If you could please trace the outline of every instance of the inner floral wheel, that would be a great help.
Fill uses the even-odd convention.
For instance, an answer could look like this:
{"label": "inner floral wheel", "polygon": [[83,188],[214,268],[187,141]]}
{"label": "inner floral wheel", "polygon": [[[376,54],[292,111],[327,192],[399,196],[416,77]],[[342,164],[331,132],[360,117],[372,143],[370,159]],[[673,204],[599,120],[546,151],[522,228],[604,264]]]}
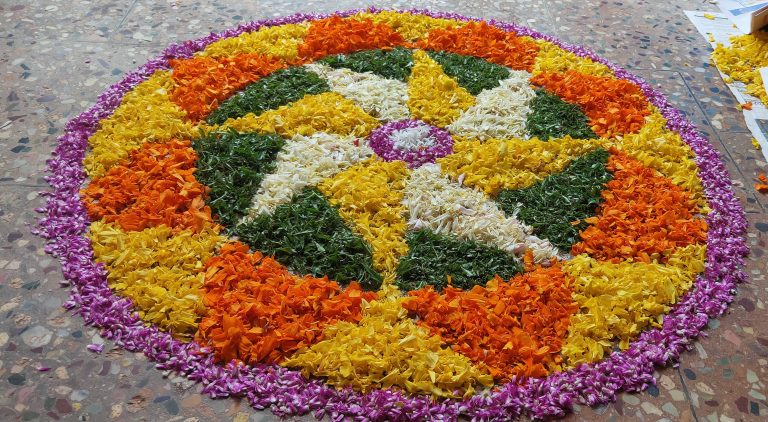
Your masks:
{"label": "inner floral wheel", "polygon": [[[143,351],[166,367],[201,381],[213,396],[245,394],[256,408],[270,407],[280,415],[307,413],[387,420],[460,416],[506,419],[526,413],[539,417],[558,415],[575,403],[595,404],[614,399],[614,391],[638,389],[652,381],[654,366],[672,360],[729,301],[732,285],[741,279],[743,217],[731,192],[715,180],[728,177],[712,149],[662,96],[635,77],[581,49],[563,45],[523,27],[424,13],[369,10],[255,23],[177,47],[137,71],[102,97],[102,104],[72,122],[60,148],[76,150],[67,165],[84,171],[87,179],[51,165],[62,181],[55,195],[79,194],[79,205],[60,217],[53,204],[43,225],[75,286],[71,305],[124,348]],[[72,228],[69,237],[58,234],[59,218]],[[94,259],[74,262],[73,249]]]}

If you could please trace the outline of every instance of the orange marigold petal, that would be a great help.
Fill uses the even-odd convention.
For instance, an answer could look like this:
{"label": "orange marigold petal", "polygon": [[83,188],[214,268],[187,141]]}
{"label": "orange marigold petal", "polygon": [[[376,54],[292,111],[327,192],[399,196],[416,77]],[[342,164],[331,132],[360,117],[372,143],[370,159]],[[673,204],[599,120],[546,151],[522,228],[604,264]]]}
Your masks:
{"label": "orange marigold petal", "polygon": [[454,350],[463,354],[476,363],[485,365],[496,381],[506,381],[515,376],[541,377],[561,368],[562,359],[559,353],[567,334],[571,317],[578,308],[572,297],[571,283],[559,265],[555,263],[549,267],[531,266],[530,271],[506,281],[499,278],[489,281],[485,287],[477,286],[468,291],[447,287],[440,295],[431,286],[409,293],[411,299],[404,302],[403,306],[413,315],[419,317],[419,323],[451,345]]}
{"label": "orange marigold petal", "polygon": [[247,85],[279,69],[283,68],[287,65],[277,58],[255,54],[243,54],[238,56],[217,58],[201,57],[196,57],[189,59],[170,60],[170,64],[173,69],[172,76],[175,86],[170,96],[172,100],[187,112],[187,117],[194,121],[204,118],[224,100]]}
{"label": "orange marigold petal", "polygon": [[620,134],[637,132],[645,122],[645,116],[649,115],[648,103],[641,89],[632,82],[607,76],[596,76],[584,74],[570,70],[564,73],[552,72],[541,72],[530,79],[533,84],[543,87],[559,96],[566,101],[579,105],[590,120],[590,124],[593,130],[602,137],[607,138]]}
{"label": "orange marigold petal", "polygon": [[302,44],[298,46],[299,57],[309,61],[333,54],[339,54],[371,49],[400,46],[405,44],[403,37],[387,24],[375,23],[369,19],[346,19],[335,15],[329,18],[313,21],[306,35]]}
{"label": "orange marigold petal", "polygon": [[173,228],[175,232],[186,229],[198,232],[206,222],[212,222],[211,210],[204,202],[206,187],[198,182],[194,176],[197,155],[191,147],[191,141],[172,140],[164,143],[147,143],[131,153],[127,162],[112,168],[103,176],[91,182],[89,186],[81,191],[82,200],[92,221],[102,219],[106,222],[115,222],[123,229],[129,231],[137,231],[163,224]]}
{"label": "orange marigold petal", "polygon": [[196,339],[204,344],[211,344],[218,360],[225,361],[236,359],[250,363],[264,362],[279,363],[295,352],[320,340],[324,326],[340,321],[358,321],[362,318],[361,305],[363,300],[370,301],[376,297],[375,293],[363,292],[359,284],[354,282],[343,289],[335,282],[327,279],[308,276],[299,277],[292,274],[282,265],[269,257],[265,257],[259,252],[249,253],[246,245],[234,241],[222,247],[219,255],[209,259],[205,265],[204,303],[207,308],[207,314],[200,323]]}
{"label": "orange marigold petal", "polygon": [[531,39],[517,36],[515,32],[508,32],[484,22],[470,22],[458,28],[436,28],[429,32],[427,39],[418,42],[419,48],[453,52],[458,54],[482,57],[490,62],[510,67],[517,70],[531,71],[535,62],[539,47],[537,43]]}
{"label": "orange marigold petal", "polygon": [[606,189],[602,194],[603,202],[598,210],[598,217],[586,220],[592,224],[581,233],[581,241],[572,247],[572,255],[585,253],[599,260],[618,262],[630,259],[643,262],[665,262],[668,255],[677,248],[706,241],[707,226],[705,220],[697,215],[698,206],[689,193],[656,171],[614,149],[608,163],[608,169],[614,173],[614,178],[606,185]]}

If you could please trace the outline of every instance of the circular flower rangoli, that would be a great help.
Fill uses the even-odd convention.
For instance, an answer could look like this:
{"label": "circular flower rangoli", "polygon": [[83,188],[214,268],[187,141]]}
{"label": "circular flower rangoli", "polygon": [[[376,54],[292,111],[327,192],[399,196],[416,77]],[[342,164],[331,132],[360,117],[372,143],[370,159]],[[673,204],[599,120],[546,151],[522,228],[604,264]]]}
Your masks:
{"label": "circular flower rangoli", "polygon": [[381,420],[459,417],[509,419],[525,413],[539,418],[561,414],[574,403],[597,404],[653,383],[653,367],[675,359],[711,318],[723,313],[742,274],[744,218],[717,154],[663,97],[637,78],[582,49],[565,45],[524,27],[431,13],[365,10],[322,16],[303,15],[251,24],[172,47],[107,91],[96,106],[70,123],[50,164],[53,193],[40,228],[73,285],[69,304],[123,348],[145,353],[162,367],[201,381],[212,396],[246,395],[253,405],[283,415],[307,413]]}

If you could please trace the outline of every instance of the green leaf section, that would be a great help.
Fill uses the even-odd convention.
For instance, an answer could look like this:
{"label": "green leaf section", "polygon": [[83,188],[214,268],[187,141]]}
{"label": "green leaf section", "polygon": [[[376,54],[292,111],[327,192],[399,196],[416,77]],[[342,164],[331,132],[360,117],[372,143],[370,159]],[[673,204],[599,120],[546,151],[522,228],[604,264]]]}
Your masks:
{"label": "green leaf section", "polygon": [[412,54],[411,50],[401,47],[397,47],[389,50],[370,50],[358,52],[350,54],[342,54],[323,58],[319,62],[334,68],[347,68],[356,72],[369,72],[390,79],[406,81],[410,74],[413,63]]}
{"label": "green leaf section", "polygon": [[514,190],[503,190],[497,197],[498,202],[507,215],[516,215],[518,219],[532,226],[536,235],[545,238],[564,251],[568,251],[574,243],[579,241],[579,233],[588,226],[584,219],[595,215],[596,209],[602,201],[601,193],[605,184],[612,179],[612,173],[607,170],[606,165],[610,154],[603,149],[598,149],[573,161],[563,172],[549,176],[540,182],[526,189]]}
{"label": "green leaf section", "polygon": [[311,188],[303,191],[292,199],[292,203],[278,206],[273,215],[262,215],[237,227],[234,234],[254,249],[268,255],[274,255],[277,260],[298,274],[311,274],[317,277],[326,276],[344,285],[356,279],[367,290],[378,290],[382,282],[382,277],[373,267],[371,250],[365,241],[349,229],[337,211],[318,190]]}
{"label": "green leaf section", "polygon": [[419,230],[408,234],[406,238],[409,248],[408,254],[400,260],[397,270],[397,284],[401,291],[417,290],[428,285],[433,285],[438,292],[448,285],[448,277],[450,274],[452,286],[466,290],[476,285],[483,285],[496,275],[508,279],[523,271],[521,264],[514,258],[500,249],[435,233],[429,230]]}
{"label": "green leaf section", "polygon": [[460,55],[442,51],[428,51],[428,55],[439,64],[442,66],[444,72],[449,76],[455,79],[459,85],[463,87],[473,95],[478,95],[482,90],[498,87],[500,81],[509,77],[510,73],[506,67],[491,63],[480,58],[469,56]]}
{"label": "green leaf section", "polygon": [[221,224],[232,228],[246,214],[251,202],[265,175],[275,170],[275,160],[285,141],[276,134],[240,133],[232,131],[209,133],[193,141],[193,147],[198,155],[196,179],[210,188],[209,197],[207,203],[218,217]]}
{"label": "green leaf section", "polygon": [[530,103],[531,110],[527,117],[526,126],[529,134],[543,140],[562,137],[567,135],[579,139],[593,139],[598,137],[590,128],[588,119],[577,105],[571,104],[544,90],[537,90],[536,97]]}
{"label": "green leaf section", "polygon": [[227,119],[241,117],[249,113],[259,114],[267,110],[274,109],[298,100],[307,95],[319,94],[330,90],[327,82],[315,73],[309,71],[302,67],[294,67],[277,71],[251,84],[242,91],[226,100],[206,118],[209,124],[223,124]]}

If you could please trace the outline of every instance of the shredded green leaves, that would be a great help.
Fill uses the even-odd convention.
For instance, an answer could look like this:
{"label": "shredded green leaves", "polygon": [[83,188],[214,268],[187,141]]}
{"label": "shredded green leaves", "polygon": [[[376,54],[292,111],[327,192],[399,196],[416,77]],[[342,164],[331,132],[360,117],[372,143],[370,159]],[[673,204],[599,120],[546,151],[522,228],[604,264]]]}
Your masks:
{"label": "shredded green leaves", "polygon": [[452,286],[463,289],[469,289],[476,285],[483,285],[497,274],[505,280],[523,271],[521,264],[512,256],[497,248],[438,234],[428,230],[419,230],[408,234],[406,239],[410,249],[407,255],[400,259],[397,271],[397,285],[403,292],[419,289],[427,285],[433,285],[438,292],[448,285],[448,277],[450,276]]}
{"label": "shredded green leaves", "polygon": [[209,124],[223,124],[227,119],[242,117],[249,113],[259,114],[267,110],[274,109],[298,100],[307,95],[316,95],[330,90],[327,82],[315,73],[309,71],[302,67],[292,67],[287,69],[279,70],[255,82],[236,95],[226,100],[206,118]]}
{"label": "shredded green leaves", "polygon": [[357,279],[365,290],[377,290],[381,285],[383,277],[374,269],[370,246],[359,236],[351,231],[340,216],[336,207],[332,206],[318,190],[311,188],[303,191],[294,197],[291,203],[278,206],[273,215],[261,215],[238,226],[235,230],[235,234],[254,249],[268,255],[274,255],[279,262],[298,274],[310,274],[317,277],[327,276],[343,285]]}
{"label": "shredded green leaves", "polygon": [[274,170],[276,156],[286,142],[276,134],[239,133],[231,130],[230,132],[213,132],[193,141],[192,145],[198,156],[196,178],[202,183],[210,188],[209,197],[207,203],[218,217],[221,224],[232,227],[246,214],[251,202],[265,175]]}
{"label": "shredded green leaves", "polygon": [[578,105],[571,104],[552,94],[542,89],[536,91],[536,97],[530,103],[531,110],[527,117],[526,126],[529,134],[543,140],[563,137],[567,135],[579,139],[593,139],[599,137],[590,128],[588,119]]}
{"label": "shredded green leaves", "polygon": [[397,47],[390,50],[371,50],[358,52],[350,54],[342,54],[323,58],[319,62],[334,68],[347,68],[356,72],[370,72],[385,78],[406,81],[410,74],[413,63],[412,54],[411,50],[400,47]]}
{"label": "shredded green leaves", "polygon": [[486,89],[491,89],[499,86],[499,81],[508,78],[510,74],[506,67],[491,63],[480,58],[462,55],[441,51],[428,51],[428,55],[439,64],[442,66],[444,72],[449,76],[456,80],[459,85],[466,89],[470,94],[475,95]]}
{"label": "shredded green leaves", "polygon": [[563,172],[549,176],[540,182],[526,189],[514,190],[503,190],[497,197],[498,202],[507,215],[516,215],[518,219],[532,226],[536,235],[547,239],[554,245],[564,250],[570,250],[571,246],[579,241],[579,233],[588,226],[583,220],[594,215],[597,208],[602,201],[601,193],[605,184],[611,180],[614,175],[606,169],[609,153],[603,149],[598,149],[573,161]]}

